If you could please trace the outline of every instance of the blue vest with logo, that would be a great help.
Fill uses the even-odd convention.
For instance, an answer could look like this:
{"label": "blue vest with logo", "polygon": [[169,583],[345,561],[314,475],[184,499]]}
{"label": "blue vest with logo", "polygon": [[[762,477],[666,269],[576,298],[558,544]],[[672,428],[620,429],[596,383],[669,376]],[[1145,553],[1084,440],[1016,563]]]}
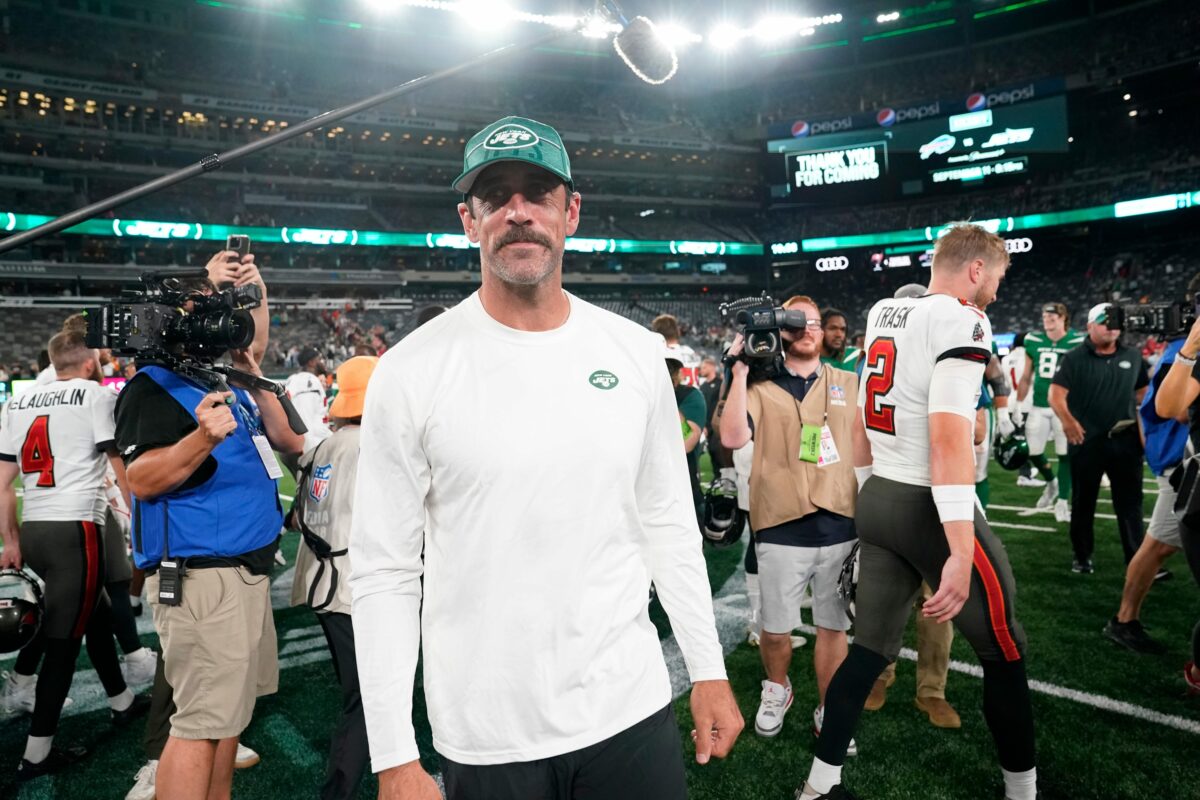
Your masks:
{"label": "blue vest with logo", "polygon": [[1168,469],[1180,463],[1183,459],[1188,437],[1188,427],[1176,419],[1164,419],[1157,414],[1154,404],[1155,393],[1170,368],[1186,339],[1181,337],[1169,342],[1156,368],[1139,410],[1145,435],[1145,456],[1153,473],[1160,476]]}
{"label": "blue vest with logo", "polygon": [[[132,534],[135,563],[141,568],[156,566],[164,556],[164,537],[170,557],[198,557],[233,558],[269,545],[278,536],[283,520],[276,480],[269,477],[252,437],[261,431],[261,416],[246,391],[233,388],[237,403],[233,408],[237,429],[211,452],[218,465],[213,475],[201,485],[190,489],[170,492],[147,501],[134,497]],[[155,381],[195,418],[194,410],[209,391],[162,367],[149,365],[138,371]]]}

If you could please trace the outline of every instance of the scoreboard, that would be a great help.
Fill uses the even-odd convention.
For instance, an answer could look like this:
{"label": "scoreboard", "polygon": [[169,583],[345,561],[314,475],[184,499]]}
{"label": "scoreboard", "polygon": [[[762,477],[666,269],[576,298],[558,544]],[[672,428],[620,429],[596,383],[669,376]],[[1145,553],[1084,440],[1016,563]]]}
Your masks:
{"label": "scoreboard", "polygon": [[768,141],[769,175],[772,201],[802,203],[837,203],[876,202],[922,194],[950,191],[949,187],[992,185],[1048,166],[1069,149],[1066,97],[1059,97],[876,128]]}

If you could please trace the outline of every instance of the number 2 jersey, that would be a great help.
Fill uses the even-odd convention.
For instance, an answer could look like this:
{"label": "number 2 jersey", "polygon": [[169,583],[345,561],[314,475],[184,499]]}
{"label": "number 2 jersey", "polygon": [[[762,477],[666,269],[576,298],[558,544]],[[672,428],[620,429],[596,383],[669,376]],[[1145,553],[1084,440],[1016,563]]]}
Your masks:
{"label": "number 2 jersey", "polygon": [[106,500],[104,489],[107,459],[104,450],[114,442],[114,413],[116,394],[110,389],[90,380],[72,378],[34,387],[10,400],[5,407],[3,421],[0,425],[0,460],[15,461],[21,473],[24,495],[22,518],[26,521],[91,521],[101,525],[104,521]]}
{"label": "number 2 jersey", "polygon": [[[975,306],[948,295],[936,294],[913,298],[880,300],[868,314],[864,368],[859,399],[873,456],[873,473],[889,480],[920,486],[931,486],[929,413],[951,410],[973,420],[984,371],[991,354],[992,341],[991,326],[985,314]],[[930,386],[936,364],[947,359],[964,359],[978,366],[975,395],[967,409],[930,407]]]}

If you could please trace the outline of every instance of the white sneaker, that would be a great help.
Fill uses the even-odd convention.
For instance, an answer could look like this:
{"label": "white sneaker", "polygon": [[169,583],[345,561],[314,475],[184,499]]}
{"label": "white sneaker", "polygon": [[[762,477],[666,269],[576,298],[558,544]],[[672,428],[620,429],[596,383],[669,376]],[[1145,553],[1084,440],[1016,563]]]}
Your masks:
{"label": "white sneaker", "polygon": [[239,742],[234,765],[235,769],[243,769],[255,766],[260,762],[261,758],[257,752]]}
{"label": "white sneaker", "polygon": [[1056,521],[1060,523],[1071,523],[1071,509],[1067,500],[1061,498],[1055,501],[1054,512]]}
{"label": "white sneaker", "polygon": [[1052,508],[1057,497],[1058,489],[1057,477],[1045,485],[1045,487],[1035,506],[1037,509],[1047,509]]}
{"label": "white sneaker", "polygon": [[760,647],[760,635],[759,631],[753,628],[748,628],[747,643],[752,647]]}
{"label": "white sneaker", "polygon": [[152,682],[156,671],[157,652],[147,647],[142,648],[124,656],[122,664],[122,671],[125,679],[128,684],[140,685]]}
{"label": "white sneaker", "polygon": [[791,648],[794,650],[803,647],[808,641],[805,636],[793,634],[790,636]]}
{"label": "white sneaker", "polygon": [[1036,488],[1040,488],[1046,485],[1045,481],[1035,476],[1029,477],[1020,474],[1017,479],[1017,487]]}
{"label": "white sneaker", "polygon": [[1107,474],[1102,472],[1101,487],[1106,489],[1111,488],[1111,483]]}
{"label": "white sneaker", "polygon": [[779,734],[782,728],[784,718],[794,699],[792,688],[790,683],[786,687],[763,679],[760,704],[755,720],[755,730],[758,735],[765,737],[773,737]]}
{"label": "white sneaker", "polygon": [[37,675],[31,676],[23,680],[18,680],[17,674],[12,672],[4,672],[3,677],[2,701],[4,711],[10,714],[32,713],[35,701]]}
{"label": "white sneaker", "polygon": [[156,796],[155,787],[156,774],[159,760],[150,760],[135,774],[135,784],[127,794],[124,800],[155,800]]}
{"label": "white sneaker", "polygon": [[[819,737],[823,723],[824,713],[824,705],[817,707],[813,713],[813,731],[815,736]],[[849,743],[846,753],[847,756],[858,756],[858,751],[856,741],[852,738]]]}

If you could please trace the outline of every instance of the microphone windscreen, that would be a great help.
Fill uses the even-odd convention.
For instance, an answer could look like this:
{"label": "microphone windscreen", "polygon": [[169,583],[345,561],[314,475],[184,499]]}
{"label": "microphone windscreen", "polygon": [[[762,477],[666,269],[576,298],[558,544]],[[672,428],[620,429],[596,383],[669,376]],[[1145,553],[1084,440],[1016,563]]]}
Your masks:
{"label": "microphone windscreen", "polygon": [[676,74],[678,67],[678,60],[674,51],[662,37],[649,19],[640,16],[633,19],[614,39],[614,49],[636,76],[648,83],[656,85],[664,83]]}

